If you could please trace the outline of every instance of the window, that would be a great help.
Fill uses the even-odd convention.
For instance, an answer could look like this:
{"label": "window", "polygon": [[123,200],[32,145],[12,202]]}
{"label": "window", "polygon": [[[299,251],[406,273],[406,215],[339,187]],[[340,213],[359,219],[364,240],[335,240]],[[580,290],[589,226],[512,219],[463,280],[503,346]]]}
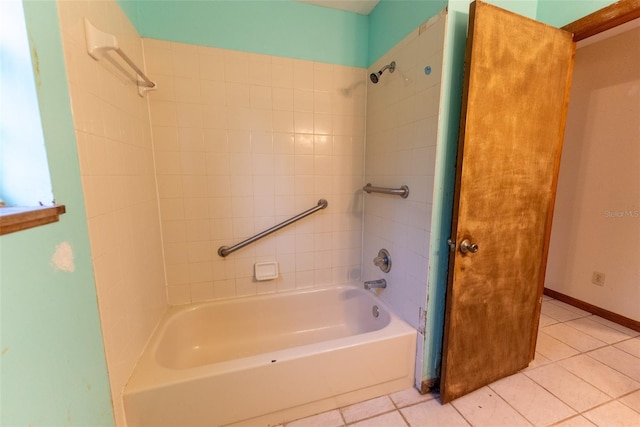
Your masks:
{"label": "window", "polygon": [[[53,195],[42,129],[34,75],[34,67],[37,71],[37,57],[33,68],[22,0],[1,0],[0,6],[0,203],[9,207],[0,209],[0,234],[57,220],[57,215],[64,212],[63,206],[45,208],[53,205]],[[26,227],[20,227],[22,221],[31,224]],[[55,218],[48,218],[51,212]],[[24,221],[19,219],[26,214]]]}

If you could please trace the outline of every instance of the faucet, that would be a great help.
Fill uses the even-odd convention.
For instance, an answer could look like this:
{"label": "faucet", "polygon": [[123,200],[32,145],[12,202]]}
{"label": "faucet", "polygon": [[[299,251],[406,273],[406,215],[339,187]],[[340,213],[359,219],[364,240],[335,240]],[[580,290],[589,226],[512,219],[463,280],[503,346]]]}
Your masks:
{"label": "faucet", "polygon": [[366,281],[364,283],[364,288],[368,290],[370,289],[379,288],[386,288],[387,284],[385,279],[378,279],[380,280]]}

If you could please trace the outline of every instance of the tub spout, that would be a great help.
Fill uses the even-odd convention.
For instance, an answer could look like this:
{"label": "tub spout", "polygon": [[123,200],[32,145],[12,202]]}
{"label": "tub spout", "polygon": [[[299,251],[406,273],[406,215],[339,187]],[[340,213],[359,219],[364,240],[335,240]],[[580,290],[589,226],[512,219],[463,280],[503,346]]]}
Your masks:
{"label": "tub spout", "polygon": [[386,288],[387,284],[385,279],[378,279],[380,280],[366,281],[364,283],[364,288],[367,289],[382,288]]}

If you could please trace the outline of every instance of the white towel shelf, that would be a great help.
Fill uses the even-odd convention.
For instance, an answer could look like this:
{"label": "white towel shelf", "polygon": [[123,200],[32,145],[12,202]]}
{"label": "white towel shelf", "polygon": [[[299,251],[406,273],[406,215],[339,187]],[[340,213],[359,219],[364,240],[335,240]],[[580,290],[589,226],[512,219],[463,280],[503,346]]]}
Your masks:
{"label": "white towel shelf", "polygon": [[119,55],[135,72],[142,80],[137,80],[138,86],[138,94],[143,97],[146,92],[157,89],[156,83],[150,80],[146,75],[120,48],[116,37],[97,28],[85,17],[85,34],[87,46],[87,51],[90,56],[96,60],[102,59],[108,51],[113,51]]}

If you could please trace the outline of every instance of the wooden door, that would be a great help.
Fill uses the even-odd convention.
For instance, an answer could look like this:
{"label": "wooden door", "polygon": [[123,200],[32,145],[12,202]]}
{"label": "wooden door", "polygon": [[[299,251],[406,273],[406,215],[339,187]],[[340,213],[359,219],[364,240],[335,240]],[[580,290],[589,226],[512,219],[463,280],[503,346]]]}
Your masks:
{"label": "wooden door", "polygon": [[550,231],[575,49],[571,34],[479,1],[471,4],[467,48],[452,230],[453,247],[450,259],[446,306],[441,383],[441,400],[446,402],[527,367],[534,355]]}

